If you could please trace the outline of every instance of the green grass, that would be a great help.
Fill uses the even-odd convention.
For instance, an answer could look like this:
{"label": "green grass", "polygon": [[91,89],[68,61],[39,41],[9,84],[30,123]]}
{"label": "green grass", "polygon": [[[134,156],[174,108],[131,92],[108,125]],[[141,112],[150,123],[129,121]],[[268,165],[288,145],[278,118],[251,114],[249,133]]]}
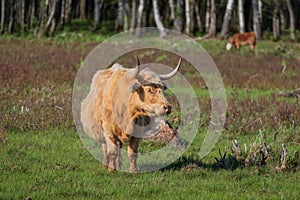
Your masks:
{"label": "green grass", "polygon": [[[190,165],[177,169],[171,168],[151,173],[137,174],[130,174],[121,172],[109,173],[106,169],[102,168],[101,163],[89,154],[74,131],[60,129],[55,130],[21,133],[9,133],[7,138],[0,148],[1,161],[0,170],[0,193],[1,199],[21,199],[29,196],[33,199],[153,199],[275,199],[299,199],[300,184],[296,184],[300,177],[299,172],[290,172],[276,173],[264,167],[257,169],[256,167],[240,168],[233,170],[222,170],[212,164],[212,156],[204,159],[201,167],[191,163],[199,161],[190,159]],[[188,153],[196,157],[199,144],[194,143]],[[218,142],[217,146],[230,142],[224,138]],[[218,151],[214,150],[211,154],[215,155]]]}
{"label": "green grass", "polygon": [[[213,55],[219,57],[221,74],[229,79],[225,84],[228,105],[226,127],[214,148],[202,161],[198,156],[210,117],[209,93],[197,78],[194,74],[188,71],[185,75],[195,81],[195,93],[198,99],[201,112],[199,132],[191,145],[181,157],[165,169],[150,173],[132,174],[121,172],[109,173],[84,147],[74,129],[71,111],[71,96],[73,76],[83,58],[77,51],[88,53],[88,42],[102,41],[107,36],[80,32],[76,33],[67,33],[51,38],[38,40],[31,38],[28,43],[24,37],[20,42],[9,36],[1,37],[3,47],[0,44],[2,64],[16,69],[6,75],[8,83],[0,81],[3,87],[0,93],[1,100],[0,137],[0,199],[22,199],[29,196],[33,199],[296,199],[300,199],[299,143],[300,139],[299,108],[299,100],[295,98],[276,97],[272,95],[282,91],[289,91],[298,87],[298,67],[294,65],[291,67],[288,59],[286,75],[281,75],[281,71],[271,71],[273,63],[265,63],[258,59],[251,63],[253,68],[243,67],[243,60],[224,67],[222,59],[230,58],[234,59],[250,55],[246,46],[241,52],[233,51],[227,54],[221,47],[226,45],[226,41],[210,40],[199,42]],[[214,159],[219,156],[218,150],[226,148],[229,155],[232,140],[237,139],[241,147],[245,144],[249,147],[260,135],[260,131],[270,148],[271,158],[265,166],[233,166],[223,170]],[[281,58],[297,57],[299,50],[299,43],[288,43],[287,50],[281,51],[274,50],[279,43],[263,41],[258,44],[263,57],[268,51]],[[280,165],[280,154],[282,142],[287,146],[289,168],[282,172],[276,172],[275,167]],[[246,84],[237,84],[230,80],[241,75],[247,77],[237,82],[243,82],[256,73],[264,74],[264,78],[259,79],[250,86]],[[19,63],[26,64],[29,75],[23,77],[20,85],[18,81],[21,75],[16,77],[15,72],[24,68]],[[154,148],[159,148],[161,144],[154,144],[150,142],[142,142],[140,151],[149,151]],[[38,47],[42,57],[25,50]],[[265,68],[261,64],[270,64],[265,72],[257,70]],[[22,105],[28,107],[28,112],[21,112]],[[55,53],[60,50],[55,56],[49,58],[49,52]],[[158,63],[164,59],[163,55],[156,58]],[[272,84],[281,80],[281,87]],[[264,85],[259,87],[259,82],[265,80]],[[174,116],[181,115],[175,109]],[[70,32],[75,30],[75,27],[70,27]],[[49,80],[43,79],[46,74]],[[225,71],[233,68],[237,70]],[[292,54],[287,53],[292,49]],[[51,68],[47,65],[51,62]]]}

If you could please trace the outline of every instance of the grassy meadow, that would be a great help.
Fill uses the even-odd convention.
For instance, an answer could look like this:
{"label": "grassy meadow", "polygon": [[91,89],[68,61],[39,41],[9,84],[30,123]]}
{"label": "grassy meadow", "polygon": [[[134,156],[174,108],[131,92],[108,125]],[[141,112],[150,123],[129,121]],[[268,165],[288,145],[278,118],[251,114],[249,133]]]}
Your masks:
{"label": "grassy meadow", "polygon": [[[256,55],[247,46],[238,51],[225,52],[226,41],[212,40],[198,41],[209,53],[219,69],[225,85],[228,105],[224,129],[220,138],[214,148],[204,159],[200,160],[198,154],[206,131],[210,116],[210,98],[202,80],[189,71],[189,63],[183,63],[182,72],[191,82],[195,90],[202,113],[198,132],[194,141],[180,158],[164,169],[150,173],[134,174],[119,172],[110,173],[84,147],[76,131],[72,116],[72,89],[75,76],[86,55],[105,37],[94,36],[87,40],[76,34],[63,34],[51,39],[18,38],[8,37],[0,38],[0,115],[0,199],[23,199],[29,197],[33,199],[300,199],[300,100],[295,91],[300,88],[300,44],[288,42],[259,41]],[[153,61],[174,65],[178,61],[167,57],[164,61],[152,55],[145,55],[142,62]],[[234,157],[230,149],[236,138],[243,152]],[[264,141],[267,145],[270,154],[267,160],[263,160],[259,154]],[[288,154],[284,168],[280,169],[281,163],[281,147],[284,143]],[[162,144],[155,145],[150,142],[142,142],[140,151],[147,150]],[[123,64],[131,67],[135,62],[134,58],[129,58]],[[226,146],[227,152],[225,159],[220,162],[219,150],[223,153]],[[175,118],[181,115],[174,108],[174,113],[171,117],[171,122],[176,123]],[[257,161],[253,160],[253,152],[257,153]],[[248,145],[248,150],[244,150],[244,144]],[[176,103],[172,96],[170,102]],[[256,147],[250,148],[255,143]]]}

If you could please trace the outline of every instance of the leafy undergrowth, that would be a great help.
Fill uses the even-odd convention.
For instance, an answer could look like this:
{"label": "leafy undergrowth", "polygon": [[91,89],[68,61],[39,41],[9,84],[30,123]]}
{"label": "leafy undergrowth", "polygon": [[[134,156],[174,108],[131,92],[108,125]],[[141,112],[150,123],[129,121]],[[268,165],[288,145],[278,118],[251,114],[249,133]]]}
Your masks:
{"label": "leafy undergrowth", "polygon": [[[207,49],[211,54],[221,73],[227,91],[228,105],[226,116],[225,128],[221,137],[211,153],[201,161],[198,156],[210,117],[210,101],[209,94],[201,77],[195,75],[195,69],[187,62],[183,60],[181,71],[191,83],[197,95],[201,112],[199,132],[192,144],[183,155],[171,165],[160,171],[143,174],[109,173],[101,167],[101,163],[91,156],[83,146],[76,133],[73,122],[71,105],[73,83],[76,73],[85,57],[97,43],[84,43],[35,40],[26,40],[11,39],[1,39],[0,52],[0,126],[0,197],[4,199],[21,199],[29,196],[33,199],[77,198],[104,199],[121,198],[175,199],[192,198],[196,199],[221,198],[240,199],[261,197],[265,199],[297,199],[299,195],[299,184],[295,184],[299,178],[300,112],[299,96],[278,96],[279,92],[292,91],[299,88],[300,62],[297,56],[297,49],[291,53],[289,48],[283,52],[279,49],[266,53],[265,49],[278,45],[260,42],[261,49],[257,56],[244,50],[240,53],[236,51],[227,53],[223,50],[215,51],[220,41],[210,40],[211,44],[207,45]],[[238,159],[236,164],[224,167],[214,159],[219,157],[219,148],[223,152],[227,146],[227,156],[233,156],[230,150],[233,140],[237,140],[241,147],[245,144],[249,147],[257,140],[258,136],[270,147],[270,159],[263,165],[258,165],[254,162],[247,165]],[[141,54],[142,63],[155,62],[176,66],[177,57],[159,52]],[[175,127],[179,123],[180,115],[175,97],[169,96],[169,100],[173,104],[174,112],[171,116],[171,121]],[[281,147],[284,143],[288,153],[286,169],[280,171],[275,168],[281,164]],[[118,60],[126,66],[135,66],[134,55],[126,55]],[[160,147],[149,143],[142,143],[141,150]],[[253,151],[242,151],[241,157],[253,156]]]}

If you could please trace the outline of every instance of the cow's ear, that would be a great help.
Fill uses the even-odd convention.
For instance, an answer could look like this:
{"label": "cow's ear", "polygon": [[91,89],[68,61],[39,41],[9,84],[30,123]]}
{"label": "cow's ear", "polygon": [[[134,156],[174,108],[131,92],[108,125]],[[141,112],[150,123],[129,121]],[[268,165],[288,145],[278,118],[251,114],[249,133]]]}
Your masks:
{"label": "cow's ear", "polygon": [[134,82],[130,85],[129,90],[130,92],[134,93],[136,91],[140,91],[142,89],[142,85],[140,83]]}

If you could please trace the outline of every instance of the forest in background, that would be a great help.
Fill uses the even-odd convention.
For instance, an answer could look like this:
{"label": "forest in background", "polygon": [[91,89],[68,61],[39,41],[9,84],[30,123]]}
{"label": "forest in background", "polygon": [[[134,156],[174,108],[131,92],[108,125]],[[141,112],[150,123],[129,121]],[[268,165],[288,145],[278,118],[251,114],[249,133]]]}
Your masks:
{"label": "forest in background", "polygon": [[291,40],[298,40],[297,35],[300,28],[300,1],[296,0],[158,0],[47,0],[1,0],[0,7],[0,33],[18,35],[33,34],[38,37],[45,36],[52,36],[65,30],[66,26],[70,26],[74,23],[83,22],[89,24],[86,28],[93,32],[100,32],[100,30],[106,30],[106,32],[116,33],[129,30],[133,34],[138,35],[140,34],[136,28],[157,26],[160,31],[160,36],[165,36],[166,34],[163,28],[167,28],[182,32],[190,36],[217,37],[225,39],[233,33],[238,32],[256,31],[258,35],[258,39],[267,39],[280,40],[282,35],[288,33]]}

